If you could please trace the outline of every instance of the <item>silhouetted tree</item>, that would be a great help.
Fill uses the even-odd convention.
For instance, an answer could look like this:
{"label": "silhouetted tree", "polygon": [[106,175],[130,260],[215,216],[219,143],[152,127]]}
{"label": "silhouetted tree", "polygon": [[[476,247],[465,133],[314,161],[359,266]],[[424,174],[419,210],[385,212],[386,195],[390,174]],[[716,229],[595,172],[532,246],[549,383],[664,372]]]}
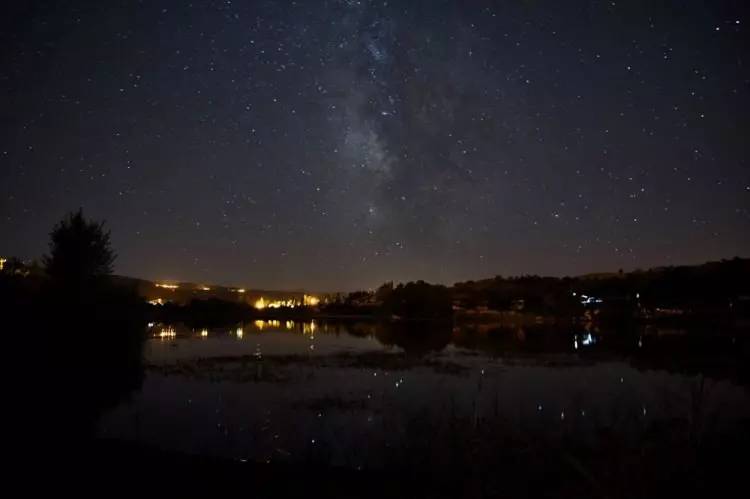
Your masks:
{"label": "silhouetted tree", "polygon": [[392,280],[383,284],[376,290],[375,295],[376,302],[381,303],[385,302],[390,296],[393,291],[394,285]]}
{"label": "silhouetted tree", "polygon": [[[27,334],[23,335],[31,349],[39,356],[38,367],[28,377],[24,388],[32,400],[26,405],[39,447],[34,453],[60,448],[68,460],[74,449],[85,449],[97,436],[98,420],[104,411],[115,406],[141,385],[144,375],[143,360],[148,306],[137,294],[134,287],[112,280],[110,276],[115,255],[110,244],[110,235],[102,223],[86,219],[81,210],[69,214],[55,225],[50,235],[49,254],[43,261],[48,278],[37,279],[30,264],[28,276],[8,276],[0,281],[0,297],[3,297],[2,281],[15,282],[13,307],[20,316],[15,320],[25,328]],[[25,287],[27,299],[20,300]],[[48,416],[53,411],[54,419]]]}
{"label": "silhouetted tree", "polygon": [[50,255],[44,257],[44,262],[48,275],[54,280],[68,284],[84,282],[111,274],[116,256],[110,245],[110,233],[105,228],[103,222],[90,221],[85,219],[81,209],[76,212],[70,213],[54,227],[50,235]]}
{"label": "silhouetted tree", "polygon": [[449,319],[453,315],[451,291],[444,286],[429,284],[423,281],[418,281],[399,285],[395,287],[381,306],[381,313],[388,316],[394,315],[408,319],[433,320]]}
{"label": "silhouetted tree", "polygon": [[348,294],[345,300],[345,304],[351,306],[355,306],[361,304],[366,304],[371,300],[372,294],[367,291],[353,291]]}

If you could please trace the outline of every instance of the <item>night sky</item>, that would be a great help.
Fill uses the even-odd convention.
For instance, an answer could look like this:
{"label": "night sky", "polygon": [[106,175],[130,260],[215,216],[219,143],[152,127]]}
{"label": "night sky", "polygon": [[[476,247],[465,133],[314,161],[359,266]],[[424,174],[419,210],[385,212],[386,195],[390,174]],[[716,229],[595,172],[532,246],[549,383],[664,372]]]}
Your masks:
{"label": "night sky", "polygon": [[68,211],[82,207],[86,215],[108,221],[117,254],[116,273],[147,278],[244,285],[255,288],[337,290],[373,287],[387,280],[443,282],[528,273],[560,275],[706,261],[750,253],[750,171],[747,158],[750,133],[750,10],[745,1],[588,0],[424,1],[312,1],[174,2],[159,1],[21,2],[2,13],[0,45],[0,255],[33,258],[45,253],[50,227]]}

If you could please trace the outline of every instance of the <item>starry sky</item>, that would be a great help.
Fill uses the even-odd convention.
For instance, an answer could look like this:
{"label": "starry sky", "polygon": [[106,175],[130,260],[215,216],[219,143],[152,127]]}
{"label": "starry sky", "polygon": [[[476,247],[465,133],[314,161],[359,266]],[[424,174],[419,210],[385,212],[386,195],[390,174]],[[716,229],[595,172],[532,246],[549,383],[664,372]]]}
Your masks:
{"label": "starry sky", "polygon": [[747,139],[750,135],[750,10],[745,1],[638,0],[372,1],[112,1],[21,2],[4,10],[0,28],[0,254],[32,259],[46,252],[48,231],[66,212],[82,207],[86,215],[107,221],[118,256],[116,273],[154,279],[173,279],[277,289],[347,290],[374,287],[386,280],[444,282],[529,273],[561,275],[686,263],[750,254],[750,176]]}

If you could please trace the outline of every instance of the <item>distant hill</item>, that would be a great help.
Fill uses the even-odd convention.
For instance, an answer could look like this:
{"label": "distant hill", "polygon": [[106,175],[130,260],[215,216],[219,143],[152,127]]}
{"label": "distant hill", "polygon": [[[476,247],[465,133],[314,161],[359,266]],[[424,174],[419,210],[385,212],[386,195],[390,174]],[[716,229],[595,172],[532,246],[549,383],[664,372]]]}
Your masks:
{"label": "distant hill", "polygon": [[475,286],[480,288],[489,285],[499,279],[511,281],[516,281],[530,279],[541,279],[562,280],[566,279],[575,280],[594,280],[621,279],[629,277],[678,271],[679,272],[708,273],[717,271],[723,266],[732,265],[738,270],[750,271],[750,258],[745,258],[735,257],[731,259],[725,259],[718,261],[710,261],[705,263],[692,265],[666,266],[653,267],[645,270],[639,269],[628,272],[619,271],[611,272],[598,272],[560,278],[559,277],[532,275],[525,275],[504,277],[500,276],[489,278],[459,282],[455,283],[453,287],[458,287],[470,285]]}
{"label": "distant hill", "polygon": [[628,272],[594,273],[575,277],[556,277],[524,276],[505,278],[501,277],[457,283],[451,288],[455,302],[460,306],[468,308],[484,306],[491,309],[504,310],[522,307],[541,313],[556,313],[565,309],[575,310],[576,302],[586,305],[619,306],[623,308],[660,310],[668,309],[676,313],[701,313],[717,315],[745,310],[750,300],[750,259],[736,258],[695,265],[662,267]]}
{"label": "distant hill", "polygon": [[326,298],[327,294],[309,292],[304,290],[269,290],[222,286],[203,283],[172,281],[153,281],[125,276],[113,276],[114,281],[122,286],[135,290],[140,296],[149,301],[155,302],[159,300],[164,303],[186,304],[195,299],[217,299],[225,301],[244,303],[255,305],[261,298],[266,303],[276,303],[303,302],[306,296],[321,299]]}
{"label": "distant hill", "polygon": [[591,280],[602,279],[621,278],[628,274],[617,272],[608,272],[604,273],[590,273],[575,277],[578,279],[593,279]]}

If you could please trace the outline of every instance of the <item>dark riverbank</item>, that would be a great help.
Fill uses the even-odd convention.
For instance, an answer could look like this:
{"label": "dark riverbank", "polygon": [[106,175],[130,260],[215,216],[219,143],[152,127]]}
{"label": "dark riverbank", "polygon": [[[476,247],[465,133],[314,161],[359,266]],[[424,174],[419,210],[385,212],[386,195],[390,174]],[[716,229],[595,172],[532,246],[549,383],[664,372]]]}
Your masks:
{"label": "dark riverbank", "polygon": [[174,495],[232,491],[270,498],[293,497],[359,498],[550,497],[571,498],[602,497],[719,497],[735,494],[745,486],[744,445],[750,444],[747,440],[712,442],[703,446],[701,453],[677,454],[677,448],[652,445],[646,449],[617,449],[611,446],[595,455],[576,448],[575,443],[554,447],[508,440],[494,450],[491,462],[472,468],[470,458],[450,473],[437,473],[432,469],[412,463],[408,468],[397,463],[387,468],[361,470],[321,465],[311,456],[307,462],[295,463],[272,462],[268,463],[247,462],[168,451],[151,446],[109,439],[95,439],[78,443],[76,451],[61,454],[51,453],[38,460],[31,469],[45,474],[45,480],[30,484],[29,490],[51,490],[103,494],[111,491],[141,493],[146,490]]}

